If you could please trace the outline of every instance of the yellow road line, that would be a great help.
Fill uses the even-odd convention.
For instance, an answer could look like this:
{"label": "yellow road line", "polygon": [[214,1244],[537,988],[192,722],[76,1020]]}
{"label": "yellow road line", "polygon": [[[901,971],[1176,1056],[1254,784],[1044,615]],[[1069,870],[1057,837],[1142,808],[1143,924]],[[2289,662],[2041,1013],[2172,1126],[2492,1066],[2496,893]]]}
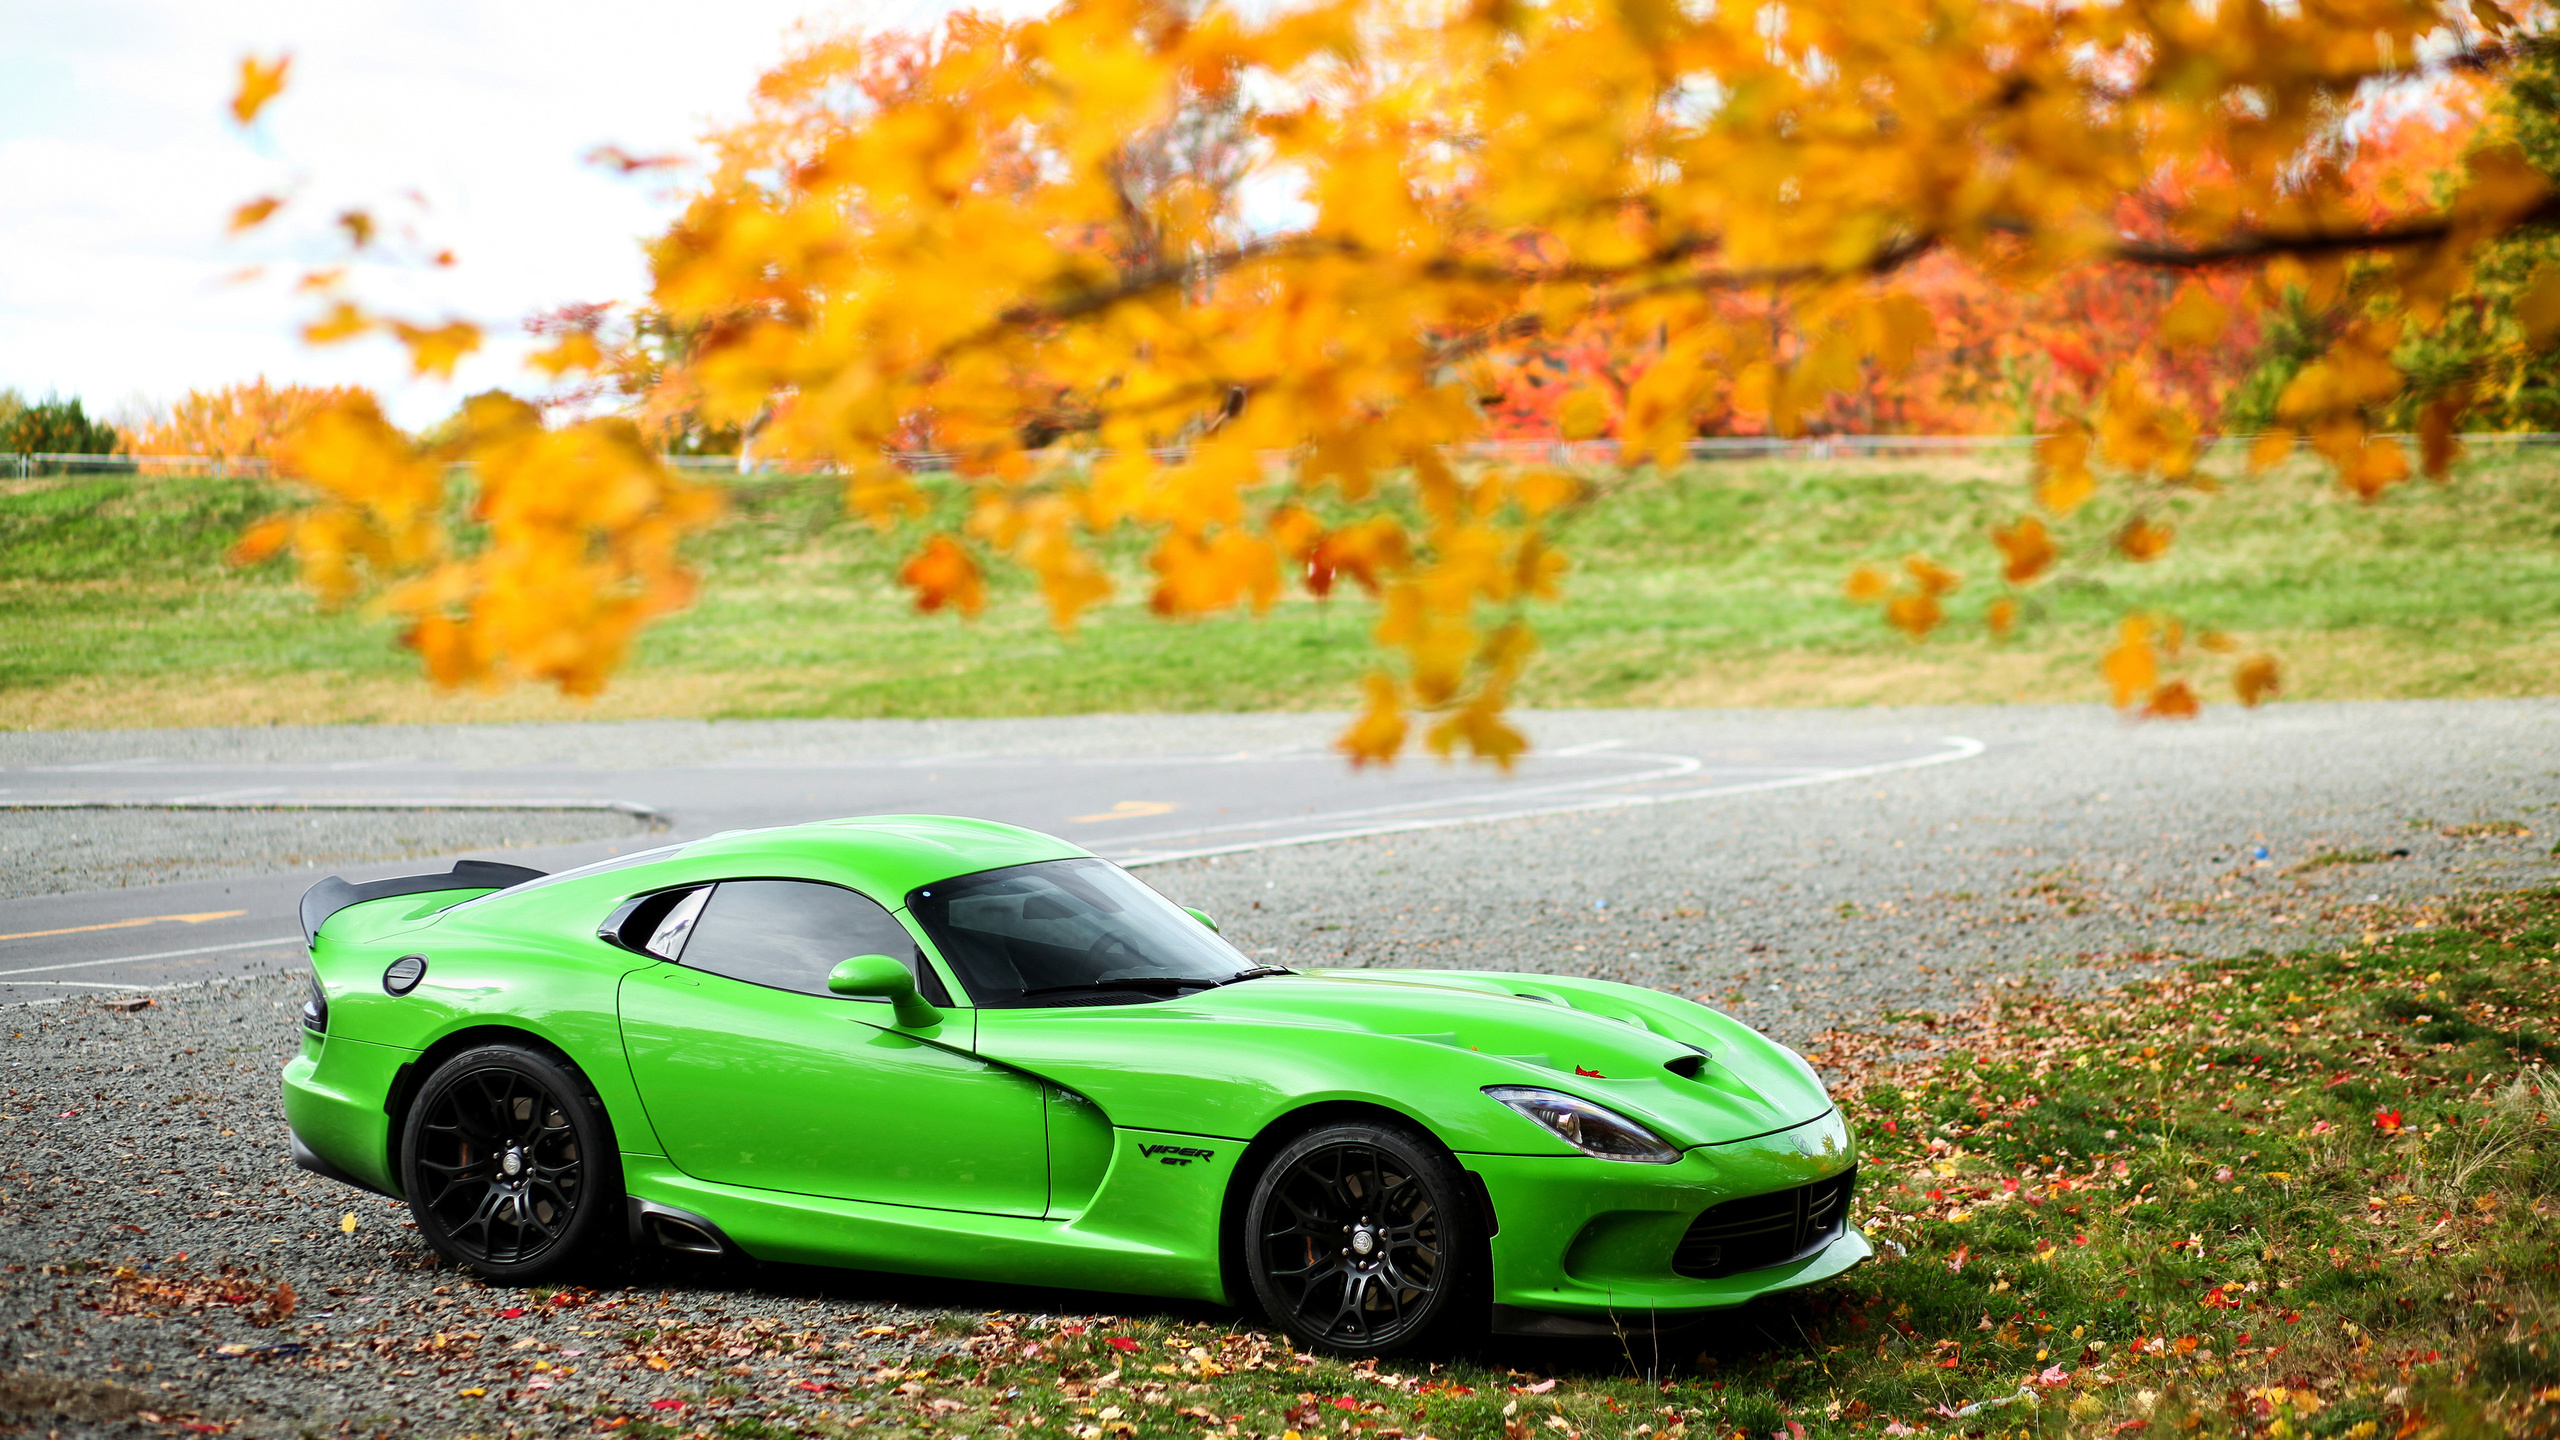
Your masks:
{"label": "yellow road line", "polygon": [[135,927],[166,922],[200,923],[243,915],[245,910],[222,911],[145,917],[58,929],[0,935],[0,941],[42,937]]}
{"label": "yellow road line", "polygon": [[1164,814],[1179,808],[1177,803],[1142,801],[1123,801],[1117,803],[1110,812],[1069,817],[1069,823],[1093,823],[1146,817]]}

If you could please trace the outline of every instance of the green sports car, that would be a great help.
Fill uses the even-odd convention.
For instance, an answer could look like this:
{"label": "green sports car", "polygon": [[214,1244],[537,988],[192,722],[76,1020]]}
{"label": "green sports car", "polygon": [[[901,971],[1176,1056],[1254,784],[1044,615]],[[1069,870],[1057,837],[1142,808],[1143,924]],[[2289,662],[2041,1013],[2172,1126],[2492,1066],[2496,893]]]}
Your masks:
{"label": "green sports car", "polygon": [[1126,871],[1053,836],[979,820],[901,815],[732,833],[553,874],[466,860],[445,874],[313,886],[300,914],[315,973],[283,1091],[296,1160],[309,1170],[405,1200],[434,1248],[495,1281],[532,1281],[608,1244],[1251,1304],[1301,1343],[1366,1355],[1442,1342],[1470,1328],[1563,1337],[1664,1324],[1840,1274],[1872,1253],[1849,1219],[1856,1147],[1804,1060],[1721,1013],[1640,987],[1543,975],[1382,970],[1297,971],[1255,962]]}

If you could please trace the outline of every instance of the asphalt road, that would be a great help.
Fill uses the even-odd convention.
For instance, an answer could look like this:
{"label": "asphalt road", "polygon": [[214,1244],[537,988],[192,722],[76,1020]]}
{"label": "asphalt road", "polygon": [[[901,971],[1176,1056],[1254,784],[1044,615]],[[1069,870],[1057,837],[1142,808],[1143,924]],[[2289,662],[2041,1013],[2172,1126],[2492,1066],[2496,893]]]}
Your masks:
{"label": "asphalt road", "polygon": [[0,903],[0,1005],[146,991],[297,966],[296,901],[322,873],[357,879],[443,868],[418,860],[260,867],[281,815],[351,827],[428,814],[466,834],[475,820],[500,835],[534,817],[593,817],[614,835],[564,844],[459,849],[550,870],[725,831],[863,814],[932,812],[992,818],[1063,834],[1128,865],[1161,864],[1279,847],[1824,785],[1973,759],[1984,746],[1925,722],[1840,730],[1772,713],[1755,726],[1708,725],[1691,734],[1583,735],[1534,753],[1512,772],[1422,760],[1356,771],[1326,744],[1338,717],[1227,717],[1227,722],[1113,718],[959,726],[834,723],[722,726],[652,724],[324,731],[144,732],[0,738],[0,823],[45,847],[33,826],[80,834],[141,813],[239,830],[229,872],[164,883],[22,895]]}

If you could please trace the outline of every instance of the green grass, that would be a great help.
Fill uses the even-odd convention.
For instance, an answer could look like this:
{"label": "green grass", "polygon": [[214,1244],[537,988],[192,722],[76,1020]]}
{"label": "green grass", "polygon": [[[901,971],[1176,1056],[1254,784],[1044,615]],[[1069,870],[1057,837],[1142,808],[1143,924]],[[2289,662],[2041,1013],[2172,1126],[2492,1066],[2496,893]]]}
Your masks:
{"label": "green grass", "polygon": [[[1030,1440],[1197,1436],[1261,1440],[1575,1440],[1639,1436],[1723,1440],[1874,1435],[2464,1437],[2552,1433],[2560,1423],[2560,1235],[2551,1213],[2560,1185],[2560,1106],[2544,1070],[2560,1053],[2560,890],[2398,917],[2422,925],[2348,949],[2201,963],[2117,997],[2073,1001],[2022,989],[1972,1015],[1917,1017],[1905,1035],[1840,1037],[1822,1060],[1863,1138],[1857,1219],[1886,1253],[1842,1280],[1740,1310],[1684,1344],[1497,1345],[1468,1353],[1356,1364],[1298,1354],[1268,1334],[1152,1310],[1084,1325],[1010,1314],[948,1315],[915,1331],[960,1349],[920,1364],[867,1369],[825,1334],[712,1326],[629,1332],[631,1361],[693,1379],[685,1408],[597,1415],[628,1435],[1015,1436]],[[749,1350],[761,1367],[799,1367],[750,1391],[713,1383]],[[564,1290],[551,1303],[613,1308],[614,1297]]]}
{"label": "green grass", "polygon": [[[2031,591],[2020,635],[1995,643],[1980,627],[1995,558],[1982,533],[2018,514],[2026,487],[2017,461],[1723,463],[1607,480],[1612,493],[1568,522],[1561,540],[1575,563],[1566,602],[1533,611],[1545,648],[1519,691],[1530,705],[1788,703],[2098,698],[2093,662],[2126,607],[2156,609],[2267,644],[2288,660],[2288,694],[2316,697],[2560,692],[2560,456],[2538,451],[2469,465],[2451,486],[2405,485],[2371,508],[2343,497],[2305,462],[2259,478],[2230,473],[2221,494],[2117,489],[2063,528],[2091,554],[2135,503],[2179,527],[2180,544],[2156,565],[2077,560]],[[989,614],[974,624],[912,614],[893,576],[920,529],[883,537],[846,519],[823,480],[763,478],[735,483],[731,520],[693,547],[708,581],[698,606],[653,628],[599,714],[916,716],[1341,707],[1353,702],[1375,615],[1357,596],[1169,626],[1147,614],[1144,554],[1133,539],[1108,554],[1120,590],[1072,640],[1053,631],[1026,578],[999,571]],[[253,481],[79,476],[20,482],[0,492],[0,725],[183,723],[205,709],[239,720],[411,718],[437,711],[383,623],[317,612],[281,562],[239,575],[221,557],[241,526],[277,502]],[[1918,550],[1973,574],[1939,639],[1915,648],[1838,592],[1849,567]],[[544,702],[529,694],[472,713],[536,713]],[[964,499],[944,486],[935,523],[955,523]]]}

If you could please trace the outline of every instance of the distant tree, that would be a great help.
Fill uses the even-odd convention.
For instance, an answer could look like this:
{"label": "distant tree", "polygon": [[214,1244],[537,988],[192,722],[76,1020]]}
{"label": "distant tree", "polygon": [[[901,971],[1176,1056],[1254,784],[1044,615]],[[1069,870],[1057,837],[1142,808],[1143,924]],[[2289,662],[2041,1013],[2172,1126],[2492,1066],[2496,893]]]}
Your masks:
{"label": "distant tree", "polygon": [[122,437],[113,425],[88,417],[79,399],[51,399],[29,404],[12,394],[15,410],[5,416],[6,431],[0,434],[0,448],[14,454],[116,454],[122,447]]}
{"label": "distant tree", "polygon": [[131,450],[140,455],[197,456],[223,460],[272,459],[284,437],[322,409],[371,400],[371,393],[361,387],[335,386],[273,385],[263,376],[251,382],[191,392],[166,412],[137,428],[131,436]]}

